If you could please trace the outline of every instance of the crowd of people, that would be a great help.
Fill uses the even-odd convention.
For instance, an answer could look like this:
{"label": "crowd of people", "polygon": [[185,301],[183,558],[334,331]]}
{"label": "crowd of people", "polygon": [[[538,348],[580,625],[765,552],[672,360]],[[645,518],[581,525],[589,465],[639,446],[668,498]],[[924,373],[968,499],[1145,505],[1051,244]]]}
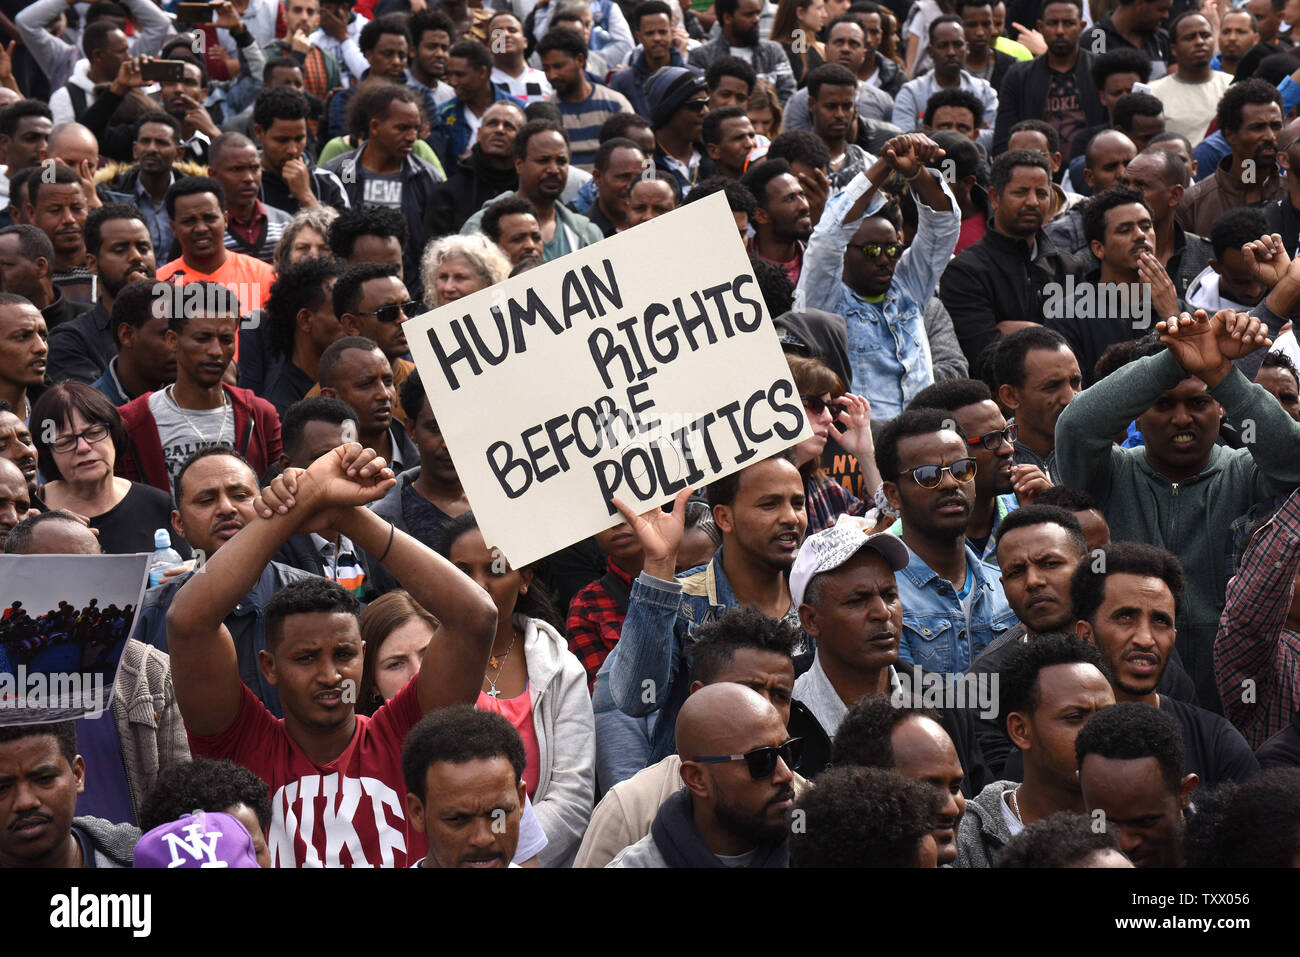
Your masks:
{"label": "crowd of people", "polygon": [[[211,0],[206,4],[38,0],[0,27],[0,268],[0,548],[14,556],[150,553],[164,536],[177,555],[156,564],[102,717],[0,728],[0,866],[1049,867],[1291,866],[1300,859],[1300,354],[1291,325],[1300,308],[1300,8],[1283,0],[744,0]],[[512,567],[481,531],[403,329],[404,322],[718,193],[725,197],[801,399],[811,437],[647,512],[614,498],[618,524],[525,567]],[[0,588],[2,655],[28,661],[56,622],[73,640],[105,616],[69,607],[34,620]]]}

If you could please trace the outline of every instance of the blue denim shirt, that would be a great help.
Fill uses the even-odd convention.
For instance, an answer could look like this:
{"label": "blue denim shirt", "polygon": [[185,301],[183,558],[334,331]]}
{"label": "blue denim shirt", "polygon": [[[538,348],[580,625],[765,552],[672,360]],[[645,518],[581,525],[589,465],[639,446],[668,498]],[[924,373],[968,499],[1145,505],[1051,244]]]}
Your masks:
{"label": "blue denim shirt", "polygon": [[[918,200],[919,225],[915,239],[898,262],[891,285],[880,303],[867,302],[842,280],[845,252],[861,221],[844,222],[846,213],[872,185],[864,172],[855,177],[842,192],[830,199],[805,251],[803,267],[796,290],[795,309],[816,308],[842,316],[845,321],[853,391],[866,397],[871,404],[873,420],[885,421],[896,417],[916,394],[933,383],[933,369],[923,315],[955,247],[961,228],[960,212],[946,184],[939,180],[953,207],[948,211],[934,211]],[[863,217],[874,215],[885,203],[885,194],[877,190]]]}
{"label": "blue denim shirt", "polygon": [[[719,547],[711,563],[681,572],[670,585],[644,573],[633,583],[628,610],[619,641],[612,653],[608,688],[615,704],[626,715],[638,717],[661,711],[652,732],[652,750],[647,763],[652,764],[675,752],[675,725],[678,712],[687,695],[688,687],[685,651],[697,629],[740,604],[723,570],[723,548]],[[798,626],[797,609],[792,607],[786,618]]]}
{"label": "blue denim shirt", "polygon": [[952,584],[943,579],[909,548],[911,560],[907,568],[896,575],[903,611],[903,632],[899,653],[902,661],[918,665],[927,672],[958,674],[968,669],[980,651],[1018,622],[1005,597],[997,570],[982,562],[972,548],[965,546],[967,566],[973,573],[973,600],[969,635],[960,601]]}

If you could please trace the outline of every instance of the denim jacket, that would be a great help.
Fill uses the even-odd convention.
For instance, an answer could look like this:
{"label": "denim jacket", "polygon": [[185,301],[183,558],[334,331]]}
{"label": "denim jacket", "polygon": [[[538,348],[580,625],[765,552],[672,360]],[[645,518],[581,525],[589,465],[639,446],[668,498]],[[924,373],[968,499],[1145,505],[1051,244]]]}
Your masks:
{"label": "denim jacket", "polygon": [[[675,725],[678,712],[688,693],[685,652],[697,629],[739,605],[723,569],[723,548],[718,549],[711,563],[681,572],[672,584],[643,573],[634,581],[628,610],[619,641],[610,657],[615,660],[609,671],[609,690],[617,707],[626,714],[637,718],[661,710],[652,733],[651,765],[675,751]],[[786,617],[798,626],[797,609],[793,607]]]}
{"label": "denim jacket", "polygon": [[966,621],[954,587],[932,570],[912,551],[910,565],[896,576],[903,609],[903,632],[899,653],[902,661],[918,665],[927,672],[958,674],[968,669],[980,651],[1018,622],[1005,597],[997,569],[990,567],[967,545],[965,549],[967,565],[973,573],[974,600],[972,605],[970,635],[966,630]]}
{"label": "denim jacket", "polygon": [[[866,397],[871,404],[873,418],[882,422],[894,418],[919,391],[933,383],[933,368],[924,319],[925,311],[956,245],[961,229],[960,212],[946,184],[938,178],[953,207],[947,211],[934,211],[918,200],[919,225],[916,237],[897,264],[892,281],[882,301],[872,304],[841,280],[847,247],[862,221],[844,222],[846,213],[872,185],[864,172],[855,177],[840,194],[830,199],[804,253],[804,263],[796,291],[794,309],[816,308],[845,317],[853,391]],[[885,204],[886,194],[878,190],[863,217],[873,215]]]}

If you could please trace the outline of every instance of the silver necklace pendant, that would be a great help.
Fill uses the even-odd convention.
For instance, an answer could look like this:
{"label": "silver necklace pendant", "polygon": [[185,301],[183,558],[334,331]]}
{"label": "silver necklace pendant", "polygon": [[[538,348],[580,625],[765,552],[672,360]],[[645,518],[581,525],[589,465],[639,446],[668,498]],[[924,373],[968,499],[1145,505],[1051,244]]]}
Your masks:
{"label": "silver necklace pendant", "polygon": [[500,691],[494,686],[486,693],[490,696],[496,698],[500,696]]}

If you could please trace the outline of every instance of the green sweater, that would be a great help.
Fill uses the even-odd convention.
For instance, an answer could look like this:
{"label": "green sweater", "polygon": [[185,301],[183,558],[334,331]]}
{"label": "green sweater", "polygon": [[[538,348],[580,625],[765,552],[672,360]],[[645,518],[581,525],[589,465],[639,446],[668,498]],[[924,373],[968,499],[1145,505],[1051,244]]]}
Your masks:
{"label": "green sweater", "polygon": [[1179,614],[1176,646],[1196,685],[1200,705],[1218,711],[1219,699],[1213,672],[1213,644],[1226,590],[1226,558],[1231,523],[1258,502],[1283,494],[1300,485],[1300,427],[1271,395],[1234,368],[1219,385],[1209,390],[1233,422],[1246,428],[1252,419],[1257,440],[1238,450],[1215,445],[1205,467],[1195,476],[1177,484],[1152,470],[1143,448],[1124,449],[1114,444],[1113,437],[1124,432],[1130,422],[1153,406],[1159,397],[1189,375],[1168,351],[1131,362],[1080,394],[1062,413],[1056,427],[1057,465],[1061,483],[1085,490],[1097,499],[1108,521],[1113,539],[1143,542],[1167,549],[1181,560],[1186,578],[1186,597]]}

